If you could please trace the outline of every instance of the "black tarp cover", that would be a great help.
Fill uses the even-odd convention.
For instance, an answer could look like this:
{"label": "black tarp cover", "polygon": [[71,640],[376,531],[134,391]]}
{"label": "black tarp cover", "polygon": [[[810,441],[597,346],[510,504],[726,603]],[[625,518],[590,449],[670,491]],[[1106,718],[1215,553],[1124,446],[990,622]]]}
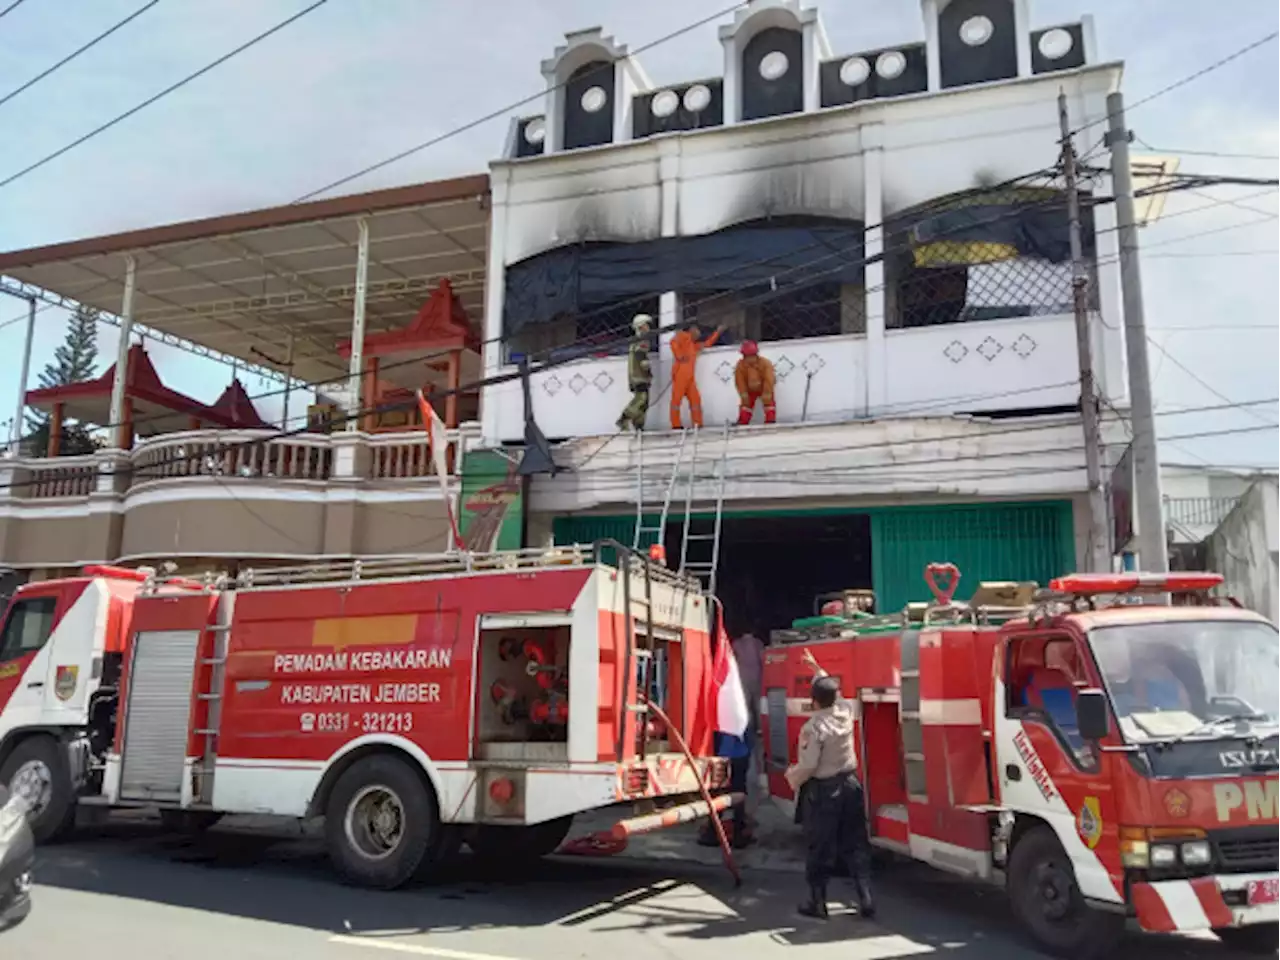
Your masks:
{"label": "black tarp cover", "polygon": [[594,243],[551,250],[509,266],[505,274],[504,331],[510,337],[528,324],[544,323],[560,315],[571,315],[621,300],[670,290],[696,294],[734,289],[746,297],[759,290],[794,290],[822,283],[863,283],[863,225],[855,222],[815,224],[755,225],[727,229],[713,234],[629,243]]}

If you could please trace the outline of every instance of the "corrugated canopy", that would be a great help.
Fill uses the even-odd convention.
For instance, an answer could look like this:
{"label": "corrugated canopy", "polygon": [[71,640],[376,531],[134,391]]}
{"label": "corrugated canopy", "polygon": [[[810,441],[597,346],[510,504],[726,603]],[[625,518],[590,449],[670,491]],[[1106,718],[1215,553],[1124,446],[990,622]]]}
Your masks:
{"label": "corrugated canopy", "polygon": [[478,326],[483,314],[484,275],[487,258],[488,176],[480,175],[201,220],[0,254],[0,273],[110,314],[121,313],[127,255],[136,257],[137,269],[133,319],[166,339],[178,338],[258,366],[283,370],[292,333],[294,348],[293,377],[312,383],[334,381],[347,373],[338,345],[350,337],[356,274],[358,220],[367,216],[371,227],[365,329],[371,334],[405,327],[414,319],[442,279],[450,279],[453,292]]}

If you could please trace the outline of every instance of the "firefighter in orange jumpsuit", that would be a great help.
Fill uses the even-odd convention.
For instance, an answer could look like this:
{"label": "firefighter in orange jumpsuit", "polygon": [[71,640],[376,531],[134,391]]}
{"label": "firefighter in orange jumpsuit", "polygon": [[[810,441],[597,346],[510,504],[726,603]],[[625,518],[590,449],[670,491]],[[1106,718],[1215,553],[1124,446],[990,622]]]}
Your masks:
{"label": "firefighter in orange jumpsuit", "polygon": [[725,328],[720,325],[706,340],[700,339],[701,332],[697,325],[692,325],[673,336],[670,346],[674,358],[672,388],[670,407],[672,430],[682,429],[681,414],[683,400],[688,399],[692,424],[700,428],[703,424],[701,400],[695,377],[697,354],[716,343]]}
{"label": "firefighter in orange jumpsuit", "polygon": [[757,400],[762,402],[766,424],[776,423],[776,408],[774,399],[775,373],[773,363],[759,354],[758,345],[749,339],[741,344],[742,358],[738,361],[735,371],[735,383],[740,399],[740,407],[738,425],[748,425],[751,421]]}

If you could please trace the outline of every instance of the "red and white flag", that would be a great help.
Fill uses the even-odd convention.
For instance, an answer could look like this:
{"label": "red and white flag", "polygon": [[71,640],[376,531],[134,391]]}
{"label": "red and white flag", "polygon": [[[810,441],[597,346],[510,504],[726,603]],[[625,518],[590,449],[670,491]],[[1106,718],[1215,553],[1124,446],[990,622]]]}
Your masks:
{"label": "red and white flag", "polygon": [[749,710],[740,677],[739,669],[722,622],[717,622],[717,645],[713,663],[712,682],[712,692],[715,721],[714,731],[740,739],[744,739],[749,723]]}
{"label": "red and white flag", "polygon": [[459,550],[464,550],[465,546],[460,536],[457,521],[449,495],[448,440],[444,423],[420,390],[417,393],[418,404],[428,439],[429,449],[432,458],[434,470],[440,485],[444,504],[449,521],[453,544]]}

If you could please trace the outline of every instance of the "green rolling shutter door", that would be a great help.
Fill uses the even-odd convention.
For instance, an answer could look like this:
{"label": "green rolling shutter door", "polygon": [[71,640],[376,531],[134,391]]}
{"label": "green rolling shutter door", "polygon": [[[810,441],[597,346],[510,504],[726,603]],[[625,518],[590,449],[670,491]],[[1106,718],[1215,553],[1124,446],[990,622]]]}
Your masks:
{"label": "green rolling shutter door", "polygon": [[924,567],[930,562],[949,562],[957,565],[963,577],[956,597],[967,600],[980,581],[1035,581],[1044,586],[1053,577],[1072,571],[1075,561],[1071,503],[1059,502],[915,507],[872,511],[872,551],[873,575],[879,609],[885,613],[900,609],[909,602],[929,599],[923,576]]}

